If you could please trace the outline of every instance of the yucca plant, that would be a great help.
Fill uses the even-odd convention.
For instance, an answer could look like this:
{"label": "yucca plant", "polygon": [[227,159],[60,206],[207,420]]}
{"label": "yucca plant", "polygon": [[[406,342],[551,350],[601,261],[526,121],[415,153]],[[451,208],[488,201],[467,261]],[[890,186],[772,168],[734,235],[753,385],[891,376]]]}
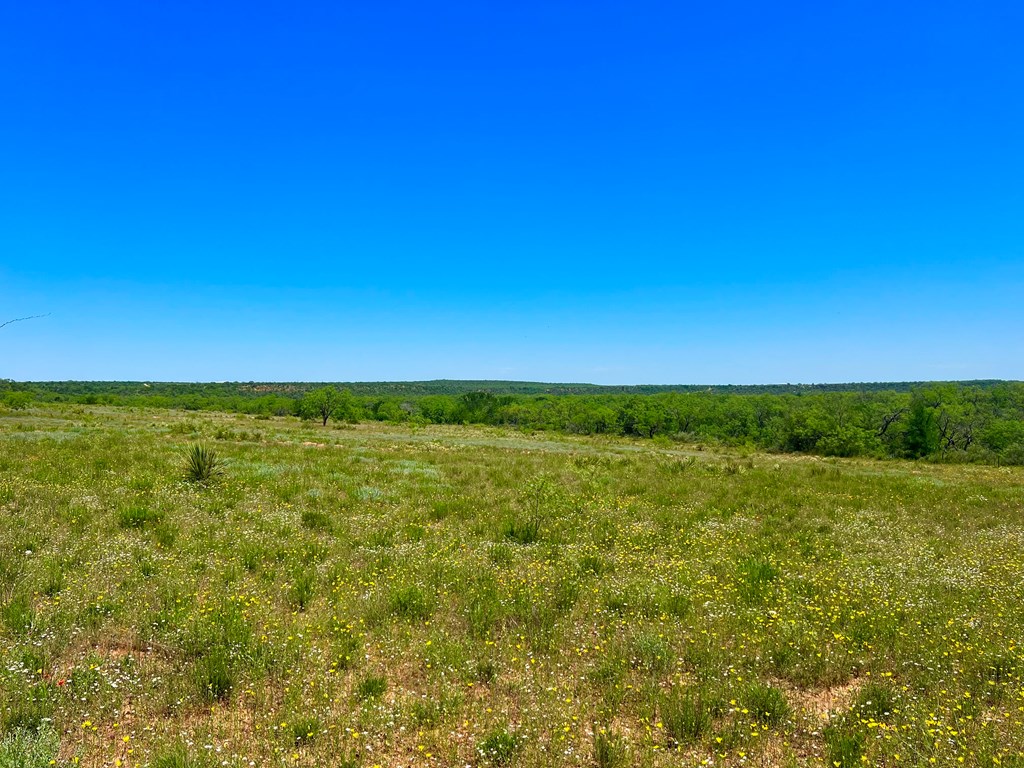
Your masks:
{"label": "yucca plant", "polygon": [[201,444],[197,443],[191,445],[186,452],[186,479],[191,482],[200,483],[207,483],[224,473],[223,462],[217,455],[215,451]]}

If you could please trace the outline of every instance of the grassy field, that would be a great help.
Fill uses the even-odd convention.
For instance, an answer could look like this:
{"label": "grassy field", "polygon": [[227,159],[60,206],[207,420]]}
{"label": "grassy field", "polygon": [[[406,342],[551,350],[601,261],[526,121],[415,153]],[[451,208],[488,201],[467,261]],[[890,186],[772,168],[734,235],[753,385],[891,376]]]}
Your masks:
{"label": "grassy field", "polygon": [[[294,419],[56,406],[0,414],[0,766],[466,766],[891,765],[1024,766],[1024,470],[748,454],[454,427],[310,426]],[[205,484],[186,480],[186,448],[198,441],[217,452],[224,471]]]}

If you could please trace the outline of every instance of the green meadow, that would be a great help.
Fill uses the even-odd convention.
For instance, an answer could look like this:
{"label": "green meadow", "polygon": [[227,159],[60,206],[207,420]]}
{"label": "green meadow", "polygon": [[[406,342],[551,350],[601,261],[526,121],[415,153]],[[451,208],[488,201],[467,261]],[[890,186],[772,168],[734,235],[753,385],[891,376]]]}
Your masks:
{"label": "green meadow", "polygon": [[0,414],[0,766],[150,766],[157,768],[272,766],[856,766],[1024,766],[1024,467],[809,457],[614,437],[557,435],[483,426],[318,423],[277,416],[29,403]]}

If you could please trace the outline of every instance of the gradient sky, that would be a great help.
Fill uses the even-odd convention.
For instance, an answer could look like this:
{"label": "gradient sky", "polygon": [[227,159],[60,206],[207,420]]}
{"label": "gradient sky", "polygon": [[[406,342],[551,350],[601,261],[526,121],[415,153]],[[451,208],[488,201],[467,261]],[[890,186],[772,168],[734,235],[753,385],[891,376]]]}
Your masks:
{"label": "gradient sky", "polygon": [[482,378],[610,383],[747,383],[1024,378],[1024,4],[1017,2],[528,2],[48,2],[0,3],[0,319],[51,313],[0,329],[0,377],[19,379],[244,380],[370,380]]}

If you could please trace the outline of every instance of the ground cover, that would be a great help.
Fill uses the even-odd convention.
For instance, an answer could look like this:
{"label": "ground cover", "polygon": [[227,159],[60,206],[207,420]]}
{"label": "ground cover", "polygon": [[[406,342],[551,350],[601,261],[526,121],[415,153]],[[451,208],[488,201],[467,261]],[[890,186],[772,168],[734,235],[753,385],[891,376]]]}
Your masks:
{"label": "ground cover", "polygon": [[[526,434],[486,428],[314,425],[292,418],[48,405],[0,413],[0,765],[181,766],[748,765],[1024,765],[1024,633],[1024,472],[1019,468],[846,460],[709,451],[637,441]],[[215,452],[223,470],[204,483],[187,480],[187,449],[198,442]]]}

